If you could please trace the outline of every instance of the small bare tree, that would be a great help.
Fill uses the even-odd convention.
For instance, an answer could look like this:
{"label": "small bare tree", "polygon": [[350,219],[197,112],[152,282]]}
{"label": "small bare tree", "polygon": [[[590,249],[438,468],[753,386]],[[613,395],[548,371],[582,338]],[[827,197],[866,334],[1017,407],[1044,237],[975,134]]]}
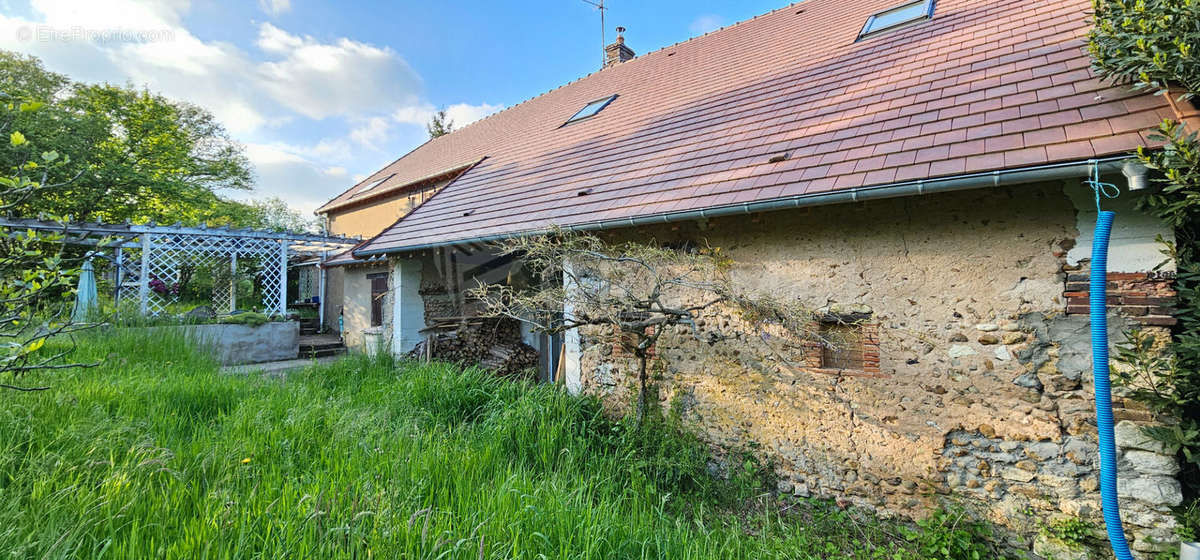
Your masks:
{"label": "small bare tree", "polygon": [[701,313],[717,307],[727,307],[760,332],[757,340],[769,341],[768,329],[780,329],[792,337],[807,339],[816,335],[810,329],[812,314],[797,302],[783,303],[769,296],[742,294],[730,279],[731,261],[717,248],[690,246],[671,247],[650,243],[607,243],[594,236],[557,231],[547,235],[509,239],[498,244],[501,254],[517,256],[519,265],[533,280],[524,286],[512,282],[496,285],[479,285],[467,294],[483,303],[488,315],[511,317],[532,325],[537,330],[551,334],[590,327],[588,336],[623,348],[638,360],[638,394],[636,414],[639,425],[645,418],[650,394],[649,367],[655,345],[665,333],[678,328],[699,340],[714,343],[728,339],[724,334],[711,333],[703,340],[696,320]]}

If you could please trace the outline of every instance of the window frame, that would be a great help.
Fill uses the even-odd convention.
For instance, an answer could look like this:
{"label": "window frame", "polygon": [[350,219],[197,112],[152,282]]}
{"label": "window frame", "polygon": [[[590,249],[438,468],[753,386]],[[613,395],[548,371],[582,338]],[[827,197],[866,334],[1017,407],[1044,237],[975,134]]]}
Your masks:
{"label": "window frame", "polygon": [[882,372],[880,364],[880,324],[868,318],[841,317],[834,315],[815,316],[809,324],[811,332],[821,332],[823,324],[837,324],[858,329],[862,354],[862,369],[841,369],[828,366],[825,361],[825,344],[819,340],[809,340],[804,345],[804,370],[813,373],[840,376],[868,377],[873,378],[878,377],[883,378],[891,376]]}
{"label": "window frame", "polygon": [[[619,94],[613,94],[608,96],[596,99],[588,102],[580,109],[564,122],[560,127],[587,120],[593,118],[605,109],[617,98]],[[578,116],[590,107],[597,104],[601,104],[592,113],[585,116]]]}
{"label": "window frame", "polygon": [[393,173],[373,182],[369,185],[356,192],[352,197],[357,197],[373,191],[396,175],[397,174]]}
{"label": "window frame", "polygon": [[[822,343],[820,365],[822,369],[858,371],[864,371],[866,367],[866,336],[861,323],[848,323],[837,321],[820,321],[818,331],[822,338],[831,340]],[[844,344],[848,347],[838,347],[837,344]],[[834,337],[839,340],[833,341]]]}
{"label": "window frame", "polygon": [[[383,317],[384,313],[383,304],[388,290],[387,286],[389,274],[386,272],[372,273],[366,275],[369,285],[369,295],[370,327],[379,327],[383,326]],[[376,280],[382,280],[382,290],[376,292]]]}
{"label": "window frame", "polygon": [[[912,25],[931,20],[936,9],[936,0],[912,0],[874,13],[870,15],[857,36],[856,42],[871,38]],[[919,4],[924,4],[925,8],[922,15],[877,29],[871,29],[872,25],[880,15],[913,6]]]}

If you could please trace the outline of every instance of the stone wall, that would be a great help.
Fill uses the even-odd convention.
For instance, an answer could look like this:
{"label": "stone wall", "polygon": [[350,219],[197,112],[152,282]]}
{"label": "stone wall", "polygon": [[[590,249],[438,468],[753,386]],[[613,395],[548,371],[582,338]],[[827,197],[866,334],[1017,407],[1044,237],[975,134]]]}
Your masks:
{"label": "stone wall", "polygon": [[[663,404],[674,407],[712,443],[733,446],[755,442],[778,464],[782,492],[834,498],[886,512],[920,516],[945,497],[961,501],[993,521],[1013,529],[1013,545],[1032,546],[1030,523],[1075,517],[1102,528],[1096,479],[1095,429],[1086,316],[1067,314],[1068,283],[1082,268],[1066,258],[1078,239],[1077,210],[1058,183],[807,209],[617,232],[615,238],[699,243],[720,248],[734,260],[734,280],[749,291],[802,301],[814,309],[840,305],[866,306],[879,330],[878,375],[857,375],[808,367],[803,350],[780,356],[756,348],[757,334],[730,310],[717,310],[700,317],[702,339],[715,331],[732,338],[732,344],[711,344],[680,334],[664,334],[657,347]],[[1132,446],[1123,438],[1122,490],[1135,549],[1161,549],[1173,522],[1166,507],[1179,502],[1178,484],[1170,485],[1173,458]],[[635,364],[583,333],[580,384],[617,410],[631,402]],[[1144,410],[1118,410],[1118,418],[1150,420]],[[1126,321],[1114,315],[1111,334],[1117,340]],[[1148,258],[1124,255],[1116,262],[1150,262]]]}
{"label": "stone wall", "polygon": [[149,332],[166,332],[179,333],[193,340],[210,351],[220,364],[225,365],[249,364],[294,359],[298,356],[299,342],[299,323],[292,321],[270,322],[256,326],[232,324],[207,324],[153,327],[147,328]]}

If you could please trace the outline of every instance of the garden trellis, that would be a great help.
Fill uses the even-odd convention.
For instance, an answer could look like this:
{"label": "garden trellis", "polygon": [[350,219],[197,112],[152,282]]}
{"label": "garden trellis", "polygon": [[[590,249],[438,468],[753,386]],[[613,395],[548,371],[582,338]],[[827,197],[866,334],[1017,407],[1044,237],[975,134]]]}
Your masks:
{"label": "garden trellis", "polygon": [[18,235],[30,230],[62,234],[66,244],[90,246],[110,260],[114,287],[113,296],[117,303],[137,301],[136,309],[143,315],[156,316],[168,312],[171,304],[179,301],[181,289],[197,270],[205,270],[213,276],[211,302],[214,312],[228,312],[254,303],[238,300],[237,281],[248,273],[259,289],[260,301],[255,302],[267,314],[283,314],[286,310],[288,267],[290,261],[310,261],[339,253],[359,243],[359,239],[299,233],[246,229],[218,228],[147,224],[62,223],[44,220],[0,217],[0,227],[8,235]]}

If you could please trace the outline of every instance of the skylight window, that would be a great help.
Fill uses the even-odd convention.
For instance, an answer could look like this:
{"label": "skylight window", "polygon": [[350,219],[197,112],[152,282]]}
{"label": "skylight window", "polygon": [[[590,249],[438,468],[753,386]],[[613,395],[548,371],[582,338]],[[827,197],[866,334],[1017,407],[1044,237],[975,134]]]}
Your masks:
{"label": "skylight window", "polygon": [[904,26],[911,23],[931,18],[933,13],[935,0],[919,0],[876,13],[869,17],[858,37],[860,40],[868,37]]}
{"label": "skylight window", "polygon": [[374,189],[395,175],[391,174],[372,182],[363,188],[358,191],[354,196],[358,196],[366,193]]}
{"label": "skylight window", "polygon": [[605,108],[609,104],[618,96],[615,94],[610,96],[590,102],[570,118],[563,124],[568,124],[589,118],[595,115]]}

